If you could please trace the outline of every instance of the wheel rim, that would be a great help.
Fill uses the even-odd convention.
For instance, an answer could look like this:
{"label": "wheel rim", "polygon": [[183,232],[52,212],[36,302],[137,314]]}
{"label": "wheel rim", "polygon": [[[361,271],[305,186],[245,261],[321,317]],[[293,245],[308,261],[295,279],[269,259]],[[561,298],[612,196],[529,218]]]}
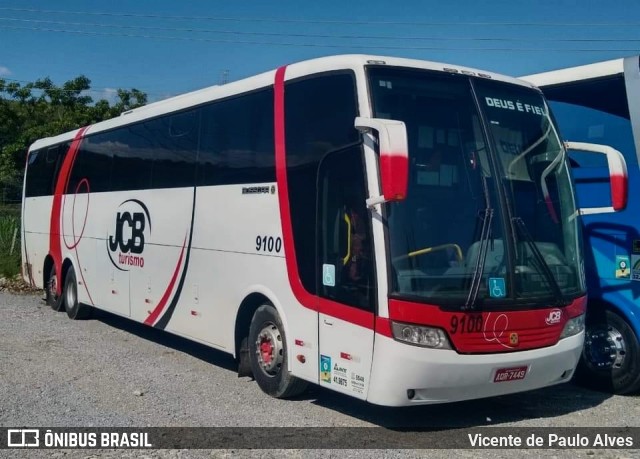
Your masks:
{"label": "wheel rim", "polygon": [[622,335],[619,330],[611,326],[607,326],[607,328],[602,328],[589,330],[585,338],[585,344],[584,351],[587,362],[595,368],[604,370],[622,367],[626,356],[626,344]]}
{"label": "wheel rim", "polygon": [[67,307],[72,309],[75,307],[76,303],[76,296],[75,285],[71,282],[69,282],[67,287],[65,291],[65,303]]}
{"label": "wheel rim", "polygon": [[260,332],[256,340],[256,352],[257,360],[261,369],[268,375],[272,376],[278,374],[283,362],[283,347],[281,334],[275,324],[267,322]]}

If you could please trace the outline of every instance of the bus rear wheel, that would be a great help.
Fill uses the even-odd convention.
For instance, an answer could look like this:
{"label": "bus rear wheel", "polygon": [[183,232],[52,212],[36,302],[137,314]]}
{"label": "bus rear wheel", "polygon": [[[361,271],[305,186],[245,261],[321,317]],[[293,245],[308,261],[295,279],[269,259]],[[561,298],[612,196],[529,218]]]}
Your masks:
{"label": "bus rear wheel", "polygon": [[47,274],[47,280],[45,286],[46,302],[54,311],[59,312],[63,310],[64,304],[62,296],[57,293],[60,280],[58,278],[55,266],[53,263]]}
{"label": "bus rear wheel", "polygon": [[77,288],[77,281],[74,268],[70,267],[67,272],[65,279],[65,283],[63,291],[63,296],[66,313],[70,319],[76,320],[88,318],[91,312],[89,308],[78,301]]}
{"label": "bus rear wheel", "polygon": [[307,386],[307,382],[295,377],[287,370],[288,364],[288,356],[284,328],[275,308],[268,303],[259,307],[255,312],[250,325],[249,336],[249,356],[253,375],[260,388],[267,394],[277,398],[285,398],[294,396],[303,392]]}
{"label": "bus rear wheel", "polygon": [[595,389],[622,395],[636,392],[640,387],[640,345],[635,334],[624,318],[610,310],[605,310],[588,313],[585,334],[585,342],[581,360],[578,368],[577,377],[578,382],[588,387]]}

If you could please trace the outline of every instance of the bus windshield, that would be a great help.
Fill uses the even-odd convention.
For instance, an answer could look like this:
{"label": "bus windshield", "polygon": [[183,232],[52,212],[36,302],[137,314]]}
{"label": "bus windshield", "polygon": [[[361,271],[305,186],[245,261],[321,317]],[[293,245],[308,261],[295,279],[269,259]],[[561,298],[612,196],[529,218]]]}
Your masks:
{"label": "bus windshield", "polygon": [[375,117],[402,120],[406,123],[409,146],[409,187],[406,200],[387,205],[388,238],[390,249],[391,282],[390,291],[393,296],[418,301],[474,307],[486,303],[520,302],[541,305],[564,302],[584,294],[584,279],[577,212],[565,153],[543,98],[537,91],[525,87],[462,75],[396,68],[371,67],[369,74]]}

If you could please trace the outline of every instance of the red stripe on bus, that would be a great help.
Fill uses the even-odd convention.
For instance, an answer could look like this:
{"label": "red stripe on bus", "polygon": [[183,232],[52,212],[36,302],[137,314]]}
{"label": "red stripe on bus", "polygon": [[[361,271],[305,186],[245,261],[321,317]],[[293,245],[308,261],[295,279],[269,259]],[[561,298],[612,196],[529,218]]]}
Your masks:
{"label": "red stripe on bus", "polygon": [[167,302],[169,298],[174,286],[181,266],[187,239],[185,235],[185,237],[179,259],[169,284],[162,297],[160,301],[144,322],[144,324],[149,325],[153,325],[157,319]]}
{"label": "red stripe on bus", "polygon": [[87,128],[87,126],[79,130],[73,140],[64,160],[55,187],[50,222],[50,240],[49,255],[52,257],[58,281],[56,286],[57,294],[61,294],[62,274],[61,270],[62,264],[61,233],[60,229],[61,225],[62,203],[63,195],[66,191],[74,161],[77,154],[82,137]]}
{"label": "red stripe on bus", "polygon": [[374,315],[370,312],[322,298],[308,292],[304,287],[300,279],[295,251],[289,201],[286,161],[285,112],[285,95],[284,80],[287,66],[277,68],[274,84],[274,128],[276,175],[279,190],[278,195],[283,236],[285,257],[289,282],[295,297],[306,308],[370,329],[374,329]]}
{"label": "red stripe on bus", "polygon": [[375,332],[380,335],[391,338],[393,338],[391,320],[387,318],[376,317],[375,324]]}

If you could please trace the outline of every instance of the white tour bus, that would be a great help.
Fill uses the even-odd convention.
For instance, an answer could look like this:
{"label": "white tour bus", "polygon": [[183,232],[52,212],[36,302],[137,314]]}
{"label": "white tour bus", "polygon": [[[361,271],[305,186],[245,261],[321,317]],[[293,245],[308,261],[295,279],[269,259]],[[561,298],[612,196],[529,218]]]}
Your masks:
{"label": "white tour bus", "polygon": [[278,398],[296,395],[310,382],[377,404],[397,406],[455,401],[523,391],[569,381],[579,360],[584,336],[585,285],[580,232],[565,151],[541,93],[527,82],[471,69],[417,60],[351,55],[317,59],[286,66],[248,79],[187,94],[133,110],[116,118],[34,143],[29,150],[24,186],[22,255],[24,280],[46,289],[48,304],[77,320],[97,308],[197,341],[236,356],[240,375],[252,375],[265,392]]}

